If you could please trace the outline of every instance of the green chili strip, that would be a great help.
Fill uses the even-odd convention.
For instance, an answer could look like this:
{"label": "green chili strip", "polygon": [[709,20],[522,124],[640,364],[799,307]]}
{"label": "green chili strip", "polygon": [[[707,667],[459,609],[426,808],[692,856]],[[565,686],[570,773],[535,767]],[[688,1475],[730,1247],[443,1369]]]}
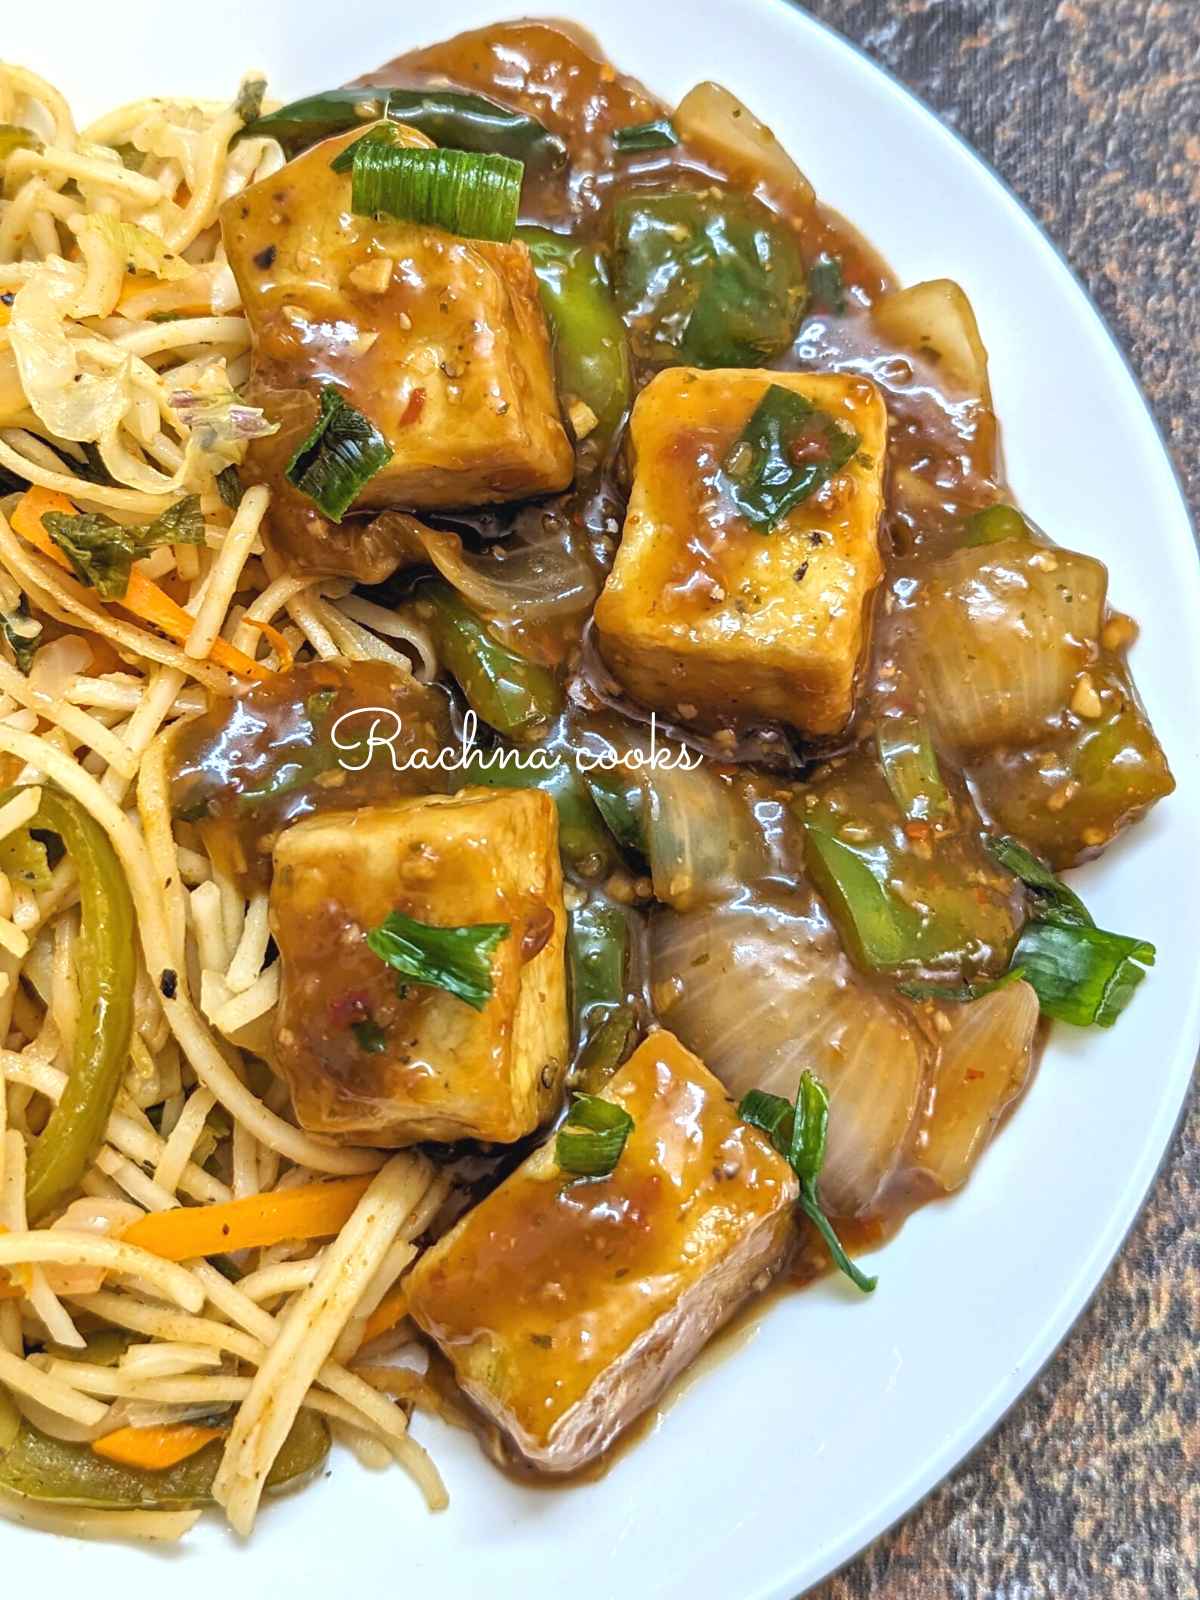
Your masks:
{"label": "green chili strip", "polygon": [[[136,936],[132,901],[124,871],[103,829],[74,798],[44,785],[40,807],[28,826],[51,830],[60,837],[79,877],[81,922],[74,955],[80,1003],[74,1045],[63,1094],[31,1150],[27,1170],[26,1206],[30,1222],[36,1225],[75,1191],[100,1146],[127,1062],[132,1034]],[[0,796],[0,805],[19,791],[13,789]]]}

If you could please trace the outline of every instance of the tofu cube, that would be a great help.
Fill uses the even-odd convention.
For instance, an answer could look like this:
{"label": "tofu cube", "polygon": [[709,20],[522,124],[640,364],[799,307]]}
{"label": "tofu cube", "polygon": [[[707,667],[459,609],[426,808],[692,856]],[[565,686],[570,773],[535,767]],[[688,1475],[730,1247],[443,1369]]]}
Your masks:
{"label": "tofu cube", "polygon": [[[434,227],[357,215],[350,210],[351,175],[331,171],[331,159],[362,135],[357,131],[322,142],[225,204],[221,216],[222,234],[252,333],[254,398],[272,414],[271,395],[332,384],[379,428],[394,450],[392,461],[365,486],[354,509],[473,506],[562,490],[571,482],[575,458],[560,419],[548,332],[527,247],[464,239]],[[304,413],[280,404],[281,435],[257,444],[251,458],[280,474],[305,434]],[[403,129],[405,143],[424,146],[430,142],[413,130]]]}
{"label": "tofu cube", "polygon": [[760,1132],[742,1121],[720,1082],[672,1034],[655,1030],[608,1083],[602,1094],[626,1109],[635,1122],[619,1161],[608,1178],[574,1178],[559,1168],[553,1136],[419,1259],[408,1279],[410,1314],[452,1362],[460,1384],[525,1461],[547,1472],[572,1472],[598,1455],[657,1397],[751,1292],[765,1285],[787,1252],[798,1185],[790,1168]]}
{"label": "tofu cube", "polygon": [[[630,422],[635,479],[618,554],[595,611],[600,649],[612,672],[635,698],[673,720],[709,726],[765,719],[781,721],[815,737],[838,732],[851,717],[856,672],[869,638],[871,597],[883,571],[878,549],[887,425],[886,407],[875,384],[860,376],[745,370],[697,370],[680,367],[661,372],[639,396]],[[765,533],[740,517],[722,487],[720,468],[770,385],[793,389],[860,435],[860,449],[843,470]]]}
{"label": "tofu cube", "polygon": [[[569,1045],[564,949],[566,927],[555,805],[539,790],[470,790],[308,818],[283,832],[275,845],[270,907],[272,931],[280,951],[282,978],[274,1041],[275,1064],[289,1084],[298,1121],[307,1130],[370,1145],[396,1148],[419,1140],[512,1142],[534,1131],[558,1103]],[[365,936],[395,911],[437,927],[506,923],[511,930],[491,955],[492,993],[481,1011],[443,988],[408,981],[369,949]]]}

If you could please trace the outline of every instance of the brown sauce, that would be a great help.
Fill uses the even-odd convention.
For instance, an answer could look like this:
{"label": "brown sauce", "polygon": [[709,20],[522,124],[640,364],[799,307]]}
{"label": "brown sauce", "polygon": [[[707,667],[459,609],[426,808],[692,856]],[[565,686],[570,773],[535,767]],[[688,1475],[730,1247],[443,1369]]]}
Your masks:
{"label": "brown sauce", "polygon": [[[777,804],[776,853],[754,879],[795,887],[805,869],[791,801],[806,794],[834,819],[867,814],[885,798],[874,749],[878,722],[896,711],[927,715],[955,818],[941,841],[911,830],[893,840],[896,878],[949,929],[925,967],[996,976],[1024,914],[1023,896],[981,856],[983,828],[1014,833],[1061,869],[1093,854],[1174,784],[1138,701],[1125,660],[1133,625],[1106,611],[1103,568],[1057,547],[1016,514],[1004,476],[998,427],[978,349],[959,349],[954,360],[896,311],[896,282],[876,252],[834,211],[734,170],[719,150],[684,142],[666,150],[614,156],[612,131],[666,114],[666,107],[610,65],[581,30],[528,22],[496,25],[401,57],[358,81],[413,86],[432,83],[479,91],[536,117],[566,141],[570,158],[560,171],[529,175],[521,219],[610,249],[615,208],[623,198],[669,189],[694,194],[751,189],[789,225],[806,270],[831,257],[841,265],[839,305],[811,304],[792,346],[772,362],[781,370],[861,375],[884,392],[889,418],[881,542],[885,573],[877,594],[871,642],[860,667],[855,718],[835,739],[804,743],[786,729],[731,725],[715,739],[681,727],[672,730],[743,777],[753,800]],[[289,822],[327,806],[365,805],[396,792],[396,778],[380,767],[330,788],[310,697],[336,692],[336,708],[398,701],[411,692],[373,668],[321,664],[248,696],[233,718],[216,710],[185,728],[178,750],[177,814],[205,829],[246,878],[262,878],[273,838]],[[921,618],[955,592],[966,609],[1020,588],[1036,597],[1042,584],[1053,605],[1091,605],[1097,626],[1073,632],[1068,622],[1040,651],[1049,685],[1045,709],[998,711],[1008,689],[979,666],[981,728],[990,717],[1004,735],[965,741],[921,647]],[[506,637],[559,668],[569,709],[556,737],[626,739],[648,715],[619,689],[600,659],[584,615],[537,630],[508,629]],[[573,489],[532,509],[570,528],[602,579],[611,565],[630,487],[630,464],[619,436],[607,449],[581,440]],[[852,1254],[877,1249],[934,1190],[911,1158],[914,1137],[866,1214],[838,1219],[839,1231]],[[530,506],[430,514],[430,524],[453,529],[478,554],[523,528]],[[722,579],[722,526],[699,533],[688,564],[671,579],[681,603]],[[760,1299],[730,1323],[672,1392],[748,1338],[764,1304]],[[823,1248],[806,1229],[777,1287],[802,1285],[829,1269]],[[679,443],[701,490],[728,442],[697,433]],[[449,710],[434,690],[422,690],[422,735],[434,736],[449,724]],[[985,906],[984,932],[954,943],[955,919],[970,899]],[[660,1402],[588,1476],[594,1476],[660,1420],[671,1396]],[[895,1000],[936,1051],[937,1008]],[[866,983],[896,1000],[894,974],[865,974]],[[1001,535],[971,518],[1008,507]],[[452,1382],[439,1356],[429,1372],[434,1387]],[[1019,614],[1011,643],[1024,648],[1030,627]],[[653,375],[649,361],[634,359],[638,388]],[[1001,662],[1009,651],[1000,636],[990,648]]]}

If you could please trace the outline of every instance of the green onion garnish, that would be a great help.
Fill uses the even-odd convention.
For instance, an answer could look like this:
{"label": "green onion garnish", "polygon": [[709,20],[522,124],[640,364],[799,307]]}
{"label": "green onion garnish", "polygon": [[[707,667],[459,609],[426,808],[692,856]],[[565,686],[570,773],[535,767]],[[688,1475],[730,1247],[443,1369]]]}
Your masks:
{"label": "green onion garnish", "polygon": [[1025,925],[1012,955],[1011,968],[1019,968],[1038,995],[1041,1010],[1048,1016],[1079,1026],[1112,1026],[1157,958],[1155,947],[1149,942],[1099,929],[1081,899],[1055,876],[1047,866],[1012,837],[992,837],[985,842],[994,859],[1026,885],[1033,900],[1033,917]]}
{"label": "green onion garnish", "polygon": [[1095,928],[1033,920],[1024,927],[1012,959],[1022,967],[1026,979],[1036,991],[1044,1014],[1077,1026],[1112,1026],[1155,961],[1155,947],[1150,943]]}
{"label": "green onion garnish", "polygon": [[556,1139],[556,1158],[560,1169],[575,1176],[602,1177],[610,1175],[616,1167],[634,1125],[633,1118],[620,1105],[598,1096],[577,1094]]}
{"label": "green onion garnish", "polygon": [[344,147],[330,163],[331,170],[337,173],[352,172],[356,150],[365,141],[372,141],[389,145],[395,145],[399,142],[396,124],[385,122],[372,127],[357,140]]}
{"label": "green onion garnish", "polygon": [[12,653],[16,666],[25,676],[31,671],[34,653],[42,641],[43,625],[31,617],[24,596],[18,596],[15,606],[8,612],[0,614],[0,632]]}
{"label": "green onion garnish", "polygon": [[814,262],[808,272],[808,284],[810,309],[840,315],[844,314],[847,304],[842,263],[839,259],[824,251]]}
{"label": "green onion garnish", "polygon": [[739,1104],[738,1113],[743,1120],[765,1132],[775,1148],[790,1163],[800,1183],[800,1205],[825,1242],[835,1266],[866,1294],[876,1289],[878,1278],[864,1274],[846,1253],[820,1203],[816,1186],[826,1154],[829,1097],[822,1082],[807,1070],[801,1074],[794,1107],[781,1097],[759,1090],[750,1091]]}
{"label": "green onion garnish", "polygon": [[1030,891],[1037,905],[1038,919],[1064,925],[1094,926],[1094,920],[1081,899],[1071,890],[1038,858],[1011,836],[990,836],[985,839],[986,848],[999,865],[1021,880]]}
{"label": "green onion garnish", "polygon": [[366,484],[393,458],[391,446],[370,420],[344,400],[338,390],[326,384],[320,392],[320,413],[314,428],[289,461],[285,475],[294,486],[314,501],[331,520],[338,524]]}
{"label": "green onion garnish", "polygon": [[490,956],[511,932],[510,924],[483,924],[455,927],[443,927],[427,924],[395,911],[378,927],[368,931],[366,942],[371,951],[411,982],[442,988],[481,1012],[494,991]]}
{"label": "green onion garnish", "polygon": [[370,216],[387,215],[415,223],[437,226],[464,237],[509,243],[517,220],[524,164],[505,156],[450,149],[400,147],[383,140],[362,138],[354,145],[351,206],[356,213]]}
{"label": "green onion garnish", "polygon": [[928,729],[918,717],[908,714],[881,717],[877,727],[877,745],[881,764],[888,787],[906,821],[927,823],[949,815],[951,807]]}
{"label": "green onion garnish", "polygon": [[216,474],[216,484],[221,500],[229,509],[237,510],[243,495],[243,490],[238,466],[231,464]]}
{"label": "green onion garnish", "polygon": [[792,389],[773,384],[769,386],[724,462],[724,472],[731,497],[739,513],[764,533],[770,532],[792,509],[818,489],[849,461],[861,443],[858,435]]}
{"label": "green onion garnish", "polygon": [[617,150],[623,152],[636,152],[674,147],[678,145],[679,139],[670,121],[664,118],[615,129],[612,134],[612,143]]}
{"label": "green onion garnish", "polygon": [[96,589],[104,599],[121,600],[127,591],[132,564],[162,544],[201,544],[205,538],[199,496],[186,496],[168,507],[155,521],[143,526],[122,526],[101,513],[44,513],[42,523],[57,546],[65,553],[79,578]]}

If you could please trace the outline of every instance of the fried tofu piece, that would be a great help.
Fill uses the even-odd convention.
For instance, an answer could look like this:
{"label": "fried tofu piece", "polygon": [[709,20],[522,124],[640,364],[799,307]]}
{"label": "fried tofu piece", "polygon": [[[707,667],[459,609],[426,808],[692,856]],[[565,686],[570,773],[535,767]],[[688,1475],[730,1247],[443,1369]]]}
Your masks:
{"label": "fried tofu piece", "polygon": [[[351,174],[332,172],[330,160],[362,134],[357,130],[320,143],[230,201],[221,209],[222,236],[253,336],[253,397],[282,428],[274,438],[255,442],[249,470],[276,485],[316,417],[316,391],[331,383],[381,430],[394,451],[392,459],[363,489],[353,510],[475,506],[561,490],[571,482],[575,459],[560,418],[548,334],[526,245],[468,240],[429,226],[356,215],[350,210]],[[427,146],[424,135],[403,128],[406,143]],[[310,407],[297,400],[297,390],[311,397]]]}
{"label": "fried tofu piece", "polygon": [[[283,971],[274,1042],[274,1062],[289,1084],[298,1121],[310,1131],[389,1148],[424,1140],[513,1142],[536,1129],[558,1103],[569,1045],[564,950],[566,925],[554,803],[538,790],[470,790],[309,818],[283,831],[276,844],[269,911]],[[492,992],[481,1010],[442,988],[407,980],[368,948],[365,937],[394,911],[438,928],[507,923],[510,931],[490,956]]]}
{"label": "fried tofu piece", "polygon": [[522,1459],[547,1472],[570,1472],[597,1456],[658,1396],[748,1295],[765,1284],[785,1256],[798,1189],[794,1174],[762,1133],[740,1120],[721,1083],[671,1033],[654,1031],[609,1082],[602,1095],[626,1109],[635,1122],[616,1168],[607,1178],[574,1178],[559,1168],[553,1136],[418,1261],[407,1280],[410,1313],[447,1355],[465,1392],[500,1427]]}
{"label": "fried tofu piece", "polygon": [[[637,700],[677,721],[706,726],[766,719],[783,721],[814,737],[836,733],[851,717],[856,672],[868,641],[872,594],[883,572],[878,547],[887,425],[886,407],[875,385],[859,376],[673,368],[659,374],[638,398],[630,423],[635,475],[621,545],[594,615],[602,654],[619,681]],[[792,388],[859,435],[861,447],[845,467],[766,534],[739,516],[722,485],[722,465],[769,385]]]}

